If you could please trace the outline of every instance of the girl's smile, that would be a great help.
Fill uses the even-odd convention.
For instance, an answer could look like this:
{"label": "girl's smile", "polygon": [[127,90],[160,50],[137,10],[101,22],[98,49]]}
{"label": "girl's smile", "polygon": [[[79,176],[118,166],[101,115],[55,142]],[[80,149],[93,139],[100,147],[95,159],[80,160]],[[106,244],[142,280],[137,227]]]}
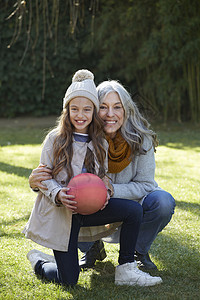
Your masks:
{"label": "girl's smile", "polygon": [[69,104],[69,108],[70,120],[72,124],[74,127],[74,131],[78,133],[87,133],[88,131],[88,127],[89,125],[92,121],[94,109],[94,105],[93,104],[88,98],[82,97],[77,97],[73,99],[72,99]]}

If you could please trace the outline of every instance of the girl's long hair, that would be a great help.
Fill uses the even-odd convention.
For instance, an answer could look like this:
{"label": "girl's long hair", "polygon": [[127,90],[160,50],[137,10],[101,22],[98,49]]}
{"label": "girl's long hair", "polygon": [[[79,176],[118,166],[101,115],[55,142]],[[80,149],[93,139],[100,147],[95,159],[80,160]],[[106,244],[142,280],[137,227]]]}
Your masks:
{"label": "girl's long hair", "polygon": [[[74,127],[70,121],[69,112],[69,106],[63,109],[61,116],[58,118],[56,130],[57,131],[57,135],[54,142],[53,149],[53,168],[52,173],[54,178],[63,168],[67,168],[66,169],[69,181],[73,176],[73,171],[71,163],[73,155],[73,137]],[[101,178],[105,175],[104,162],[106,156],[106,152],[103,147],[103,124],[96,111],[96,107],[94,107],[93,119],[89,126],[88,134],[93,143],[94,151],[96,155],[97,160],[99,164],[99,171],[97,175]],[[88,148],[86,154],[84,164],[86,168],[88,173],[92,173],[95,174],[95,161],[93,152]]]}
{"label": "girl's long hair", "polygon": [[133,156],[135,154],[141,153],[145,154],[146,151],[142,147],[143,142],[145,137],[150,141],[153,146],[155,151],[156,146],[158,146],[158,141],[156,135],[156,133],[149,129],[150,125],[146,119],[142,116],[138,109],[136,103],[132,99],[130,95],[126,89],[117,81],[113,80],[109,80],[101,83],[97,88],[100,104],[104,98],[111,92],[116,92],[121,100],[122,105],[124,109],[124,121],[121,127],[121,134],[131,147],[132,152]]}

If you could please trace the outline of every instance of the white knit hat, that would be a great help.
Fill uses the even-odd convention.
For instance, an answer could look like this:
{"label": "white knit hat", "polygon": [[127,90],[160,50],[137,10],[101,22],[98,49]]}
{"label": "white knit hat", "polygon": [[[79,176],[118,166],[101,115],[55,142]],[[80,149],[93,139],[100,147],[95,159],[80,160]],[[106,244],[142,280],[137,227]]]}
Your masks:
{"label": "white knit hat", "polygon": [[63,100],[63,110],[70,101],[71,100],[76,97],[85,97],[92,101],[98,112],[99,108],[99,104],[97,92],[96,87],[94,81],[94,77],[93,73],[87,70],[82,69],[82,70],[77,71],[74,75],[72,79],[72,83],[67,90],[65,94],[65,96]]}

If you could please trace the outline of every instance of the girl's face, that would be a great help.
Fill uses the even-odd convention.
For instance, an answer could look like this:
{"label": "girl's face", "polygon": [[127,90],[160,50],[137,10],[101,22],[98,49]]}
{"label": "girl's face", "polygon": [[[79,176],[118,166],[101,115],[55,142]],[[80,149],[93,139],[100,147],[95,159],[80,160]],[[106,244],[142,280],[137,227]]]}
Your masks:
{"label": "girl's face", "polygon": [[87,133],[88,131],[88,127],[89,125],[92,121],[94,109],[94,105],[93,104],[88,98],[82,97],[76,97],[70,101],[69,106],[69,112],[70,120],[74,127],[74,131],[78,133]]}
{"label": "girl's face", "polygon": [[124,121],[124,109],[122,105],[121,101],[117,92],[111,92],[101,101],[100,106],[99,115],[102,120],[103,120],[104,124],[104,132],[110,136],[110,138],[114,138],[117,132],[121,127]]}

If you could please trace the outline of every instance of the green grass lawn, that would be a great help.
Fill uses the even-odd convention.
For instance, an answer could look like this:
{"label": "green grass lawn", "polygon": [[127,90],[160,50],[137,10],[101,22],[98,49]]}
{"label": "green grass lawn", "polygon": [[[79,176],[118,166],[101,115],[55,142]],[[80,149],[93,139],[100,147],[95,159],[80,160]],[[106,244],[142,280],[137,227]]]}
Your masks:
{"label": "green grass lawn", "polygon": [[159,234],[151,248],[150,254],[152,259],[157,265],[159,270],[150,273],[154,275],[160,275],[163,279],[163,284],[157,286],[144,288],[134,287],[119,287],[114,285],[114,270],[117,265],[118,245],[106,244],[107,258],[102,262],[97,262],[95,268],[81,273],[76,287],[67,289],[52,283],[42,281],[34,275],[29,262],[26,258],[27,251],[35,248],[51,254],[51,250],[42,247],[26,239],[21,232],[29,217],[36,196],[30,189],[28,183],[28,177],[32,169],[38,165],[41,149],[41,143],[48,129],[54,125],[55,117],[41,119],[28,119],[0,120],[0,239],[0,299],[102,299],[116,299],[120,300],[127,299],[200,299],[200,129],[198,125],[184,124],[171,124],[167,126],[155,124],[154,128],[158,133],[160,144],[156,153],[156,179],[160,186],[173,194],[176,200],[176,210],[172,220],[163,232]]}

